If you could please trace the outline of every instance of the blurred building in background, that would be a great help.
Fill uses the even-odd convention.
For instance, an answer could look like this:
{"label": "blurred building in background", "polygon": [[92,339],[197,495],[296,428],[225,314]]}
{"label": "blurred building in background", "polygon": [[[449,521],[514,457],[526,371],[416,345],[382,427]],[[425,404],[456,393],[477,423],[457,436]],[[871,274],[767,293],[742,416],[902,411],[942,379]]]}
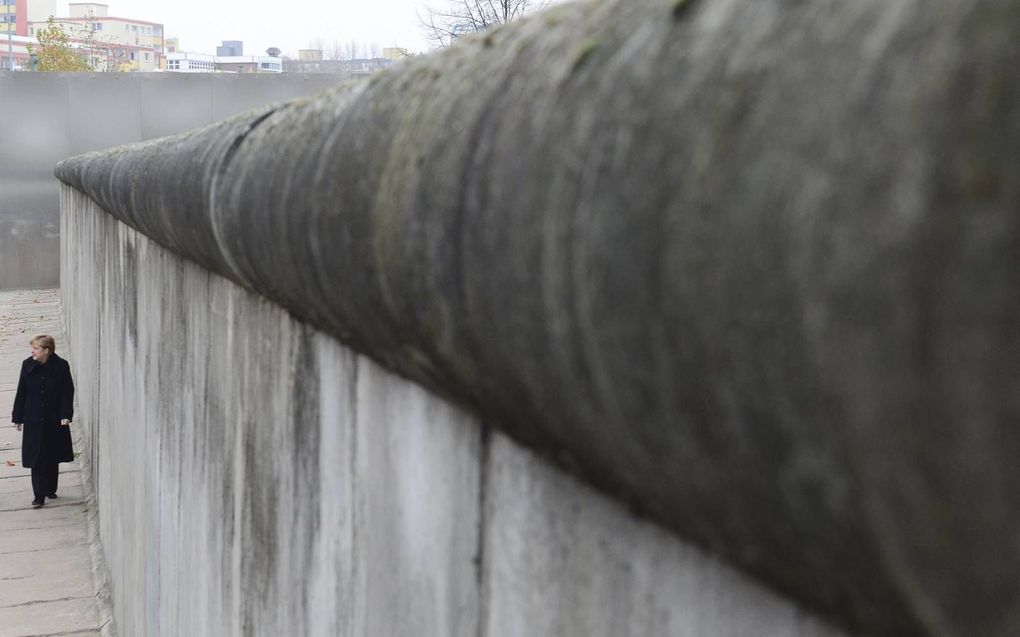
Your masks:
{"label": "blurred building in background", "polygon": [[166,70],[172,72],[195,73],[206,73],[215,71],[215,62],[216,56],[210,54],[176,51],[166,53]]}
{"label": "blurred building in background", "polygon": [[26,46],[30,44],[36,46],[35,39],[29,38],[29,23],[36,20],[44,21],[56,12],[56,0],[0,0],[0,70],[27,68],[29,61],[29,54]]}
{"label": "blurred building in background", "polygon": [[[284,69],[280,49],[273,47],[267,49],[266,54],[261,56],[229,55],[221,55],[220,51],[243,51],[243,43],[236,41],[224,41],[224,45],[217,47],[217,55],[199,52],[181,51],[178,38],[169,38],[166,56],[165,70],[170,72],[193,73],[282,73]],[[172,51],[169,44],[172,43]]]}
{"label": "blurred building in background", "polygon": [[267,55],[263,56],[221,56],[217,55],[214,61],[215,69],[220,72],[239,73],[283,73],[283,60],[278,56]]}
{"label": "blurred building in background", "polygon": [[383,57],[384,58],[391,61],[396,61],[407,57],[411,57],[411,54],[408,49],[401,47],[386,47],[382,49]]}
{"label": "blurred building in background", "polygon": [[215,55],[197,52],[181,51],[178,38],[168,38],[165,70],[170,72],[193,73],[280,73],[284,71],[280,48],[272,47],[266,50],[266,55],[258,56],[243,56],[243,42],[225,40],[217,47]]}
{"label": "blurred building in background", "polygon": [[222,57],[239,57],[244,55],[243,50],[243,41],[223,40],[216,50],[216,55]]}
{"label": "blurred building in background", "polygon": [[[97,3],[70,3],[68,17],[57,17],[53,20],[65,30],[73,46],[87,49],[93,69],[103,71],[113,70],[126,71],[153,71],[161,68],[164,56],[164,28],[162,24],[143,20],[110,16],[108,5]],[[38,30],[47,27],[47,16],[39,20],[29,20],[27,35],[35,36]],[[20,2],[27,0],[14,0]]]}
{"label": "blurred building in background", "polygon": [[298,51],[298,59],[283,59],[283,70],[287,72],[300,73],[325,73],[354,76],[363,75],[369,75],[389,67],[393,64],[395,60],[384,57],[356,59],[335,59],[327,60],[322,58],[322,51],[315,49],[306,49]]}
{"label": "blurred building in background", "polygon": [[0,0],[0,45],[6,46],[6,36],[8,32],[14,35],[25,36],[29,35],[29,23],[35,21],[45,22],[48,17],[56,14],[56,0]]}
{"label": "blurred building in background", "polygon": [[31,61],[28,46],[37,47],[38,43],[36,39],[28,36],[9,35],[10,43],[8,43],[8,34],[0,34],[0,70],[22,70],[30,67]]}

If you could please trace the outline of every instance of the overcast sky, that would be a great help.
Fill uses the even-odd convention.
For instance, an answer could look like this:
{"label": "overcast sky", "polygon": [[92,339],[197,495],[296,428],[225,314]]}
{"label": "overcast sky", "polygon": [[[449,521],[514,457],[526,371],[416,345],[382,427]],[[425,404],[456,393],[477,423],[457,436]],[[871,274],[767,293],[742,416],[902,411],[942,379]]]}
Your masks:
{"label": "overcast sky", "polygon": [[[417,12],[425,0],[135,0],[105,0],[111,16],[138,19],[164,24],[167,37],[179,37],[181,50],[215,54],[215,47],[223,40],[243,40],[245,55],[259,55],[272,46],[278,47],[286,54],[295,56],[298,49],[306,48],[317,38],[327,45],[335,40],[343,42],[355,40],[364,44],[375,44],[379,47],[400,46],[415,52],[427,50],[428,46],[418,26]],[[57,8],[59,15],[68,15],[68,2],[58,0]]]}

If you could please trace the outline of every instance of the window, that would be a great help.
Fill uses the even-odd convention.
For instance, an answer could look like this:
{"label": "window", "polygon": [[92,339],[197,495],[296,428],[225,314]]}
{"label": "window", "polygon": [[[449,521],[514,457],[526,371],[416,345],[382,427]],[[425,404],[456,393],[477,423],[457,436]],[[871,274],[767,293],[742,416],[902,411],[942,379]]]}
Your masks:
{"label": "window", "polygon": [[149,61],[150,59],[150,54],[146,52],[145,54],[144,52],[144,57],[145,61]]}
{"label": "window", "polygon": [[179,70],[180,66],[179,67],[180,61],[178,60],[170,60],[168,63],[168,69],[171,70]]}
{"label": "window", "polygon": [[92,24],[93,31],[101,31],[103,28],[103,24],[98,22],[96,22]]}

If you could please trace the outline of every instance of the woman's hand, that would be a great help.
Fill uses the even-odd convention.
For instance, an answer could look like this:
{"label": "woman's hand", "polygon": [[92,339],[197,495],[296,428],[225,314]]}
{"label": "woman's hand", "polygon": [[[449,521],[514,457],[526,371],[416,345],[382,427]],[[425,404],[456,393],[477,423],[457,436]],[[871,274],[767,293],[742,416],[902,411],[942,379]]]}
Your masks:
{"label": "woman's hand", "polygon": [[61,425],[64,426],[69,426],[71,423],[71,421],[67,419],[62,419],[61,421]]}
{"label": "woman's hand", "polygon": [[14,425],[17,431],[21,432],[23,429],[23,424],[19,423],[15,423],[15,425]]}

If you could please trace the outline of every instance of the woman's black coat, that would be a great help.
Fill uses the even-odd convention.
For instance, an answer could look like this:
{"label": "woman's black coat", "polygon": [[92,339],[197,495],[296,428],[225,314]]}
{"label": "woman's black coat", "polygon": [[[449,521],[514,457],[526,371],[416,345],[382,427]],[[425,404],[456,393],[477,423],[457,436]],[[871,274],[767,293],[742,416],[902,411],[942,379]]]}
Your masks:
{"label": "woman's black coat", "polygon": [[12,423],[23,424],[22,465],[31,469],[39,460],[53,462],[70,462],[74,460],[70,428],[60,424],[62,419],[72,420],[73,414],[73,402],[74,388],[68,362],[54,354],[42,365],[30,357],[23,362],[12,413]]}

